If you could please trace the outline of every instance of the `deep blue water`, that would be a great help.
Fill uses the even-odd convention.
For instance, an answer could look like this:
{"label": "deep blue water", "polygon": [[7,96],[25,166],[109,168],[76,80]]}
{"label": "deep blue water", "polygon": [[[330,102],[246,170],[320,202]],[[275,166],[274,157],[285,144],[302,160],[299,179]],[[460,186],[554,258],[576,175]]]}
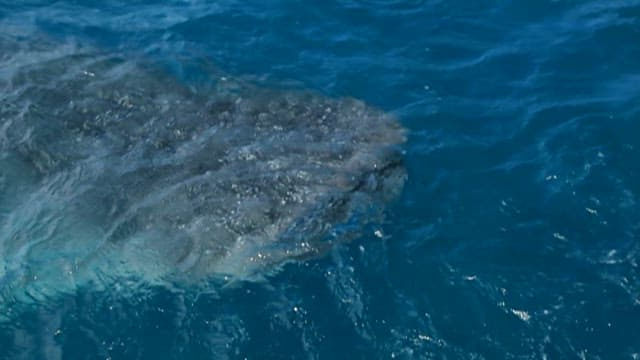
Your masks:
{"label": "deep blue water", "polygon": [[198,295],[158,288],[134,298],[114,298],[108,293],[81,292],[40,309],[35,307],[10,324],[0,323],[0,359],[136,359],[427,358],[636,359],[640,354],[640,160],[640,1],[314,1],[32,1],[0,1],[0,32],[9,33],[22,26],[59,39],[72,39],[108,51],[134,54],[164,65],[185,83],[206,81],[206,73],[191,64],[204,64],[269,87],[311,88],[331,97],[353,96],[396,115],[409,132],[404,160],[409,176],[401,197],[387,207],[385,221],[367,227],[355,240],[339,245],[323,257],[289,264],[265,280]]}

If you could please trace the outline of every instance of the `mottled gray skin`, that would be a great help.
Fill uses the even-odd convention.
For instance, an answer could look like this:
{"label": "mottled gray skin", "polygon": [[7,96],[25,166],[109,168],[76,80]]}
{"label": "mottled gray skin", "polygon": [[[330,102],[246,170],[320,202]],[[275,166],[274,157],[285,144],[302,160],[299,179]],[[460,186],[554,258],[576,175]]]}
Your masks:
{"label": "mottled gray skin", "polygon": [[0,296],[13,299],[40,299],[84,285],[100,286],[129,277],[151,282],[164,280],[195,281],[212,276],[244,278],[286,260],[318,255],[331,243],[330,231],[358,214],[363,218],[374,216],[381,205],[399,191],[405,178],[398,146],[404,142],[404,130],[393,117],[353,99],[331,99],[308,92],[267,90],[222,77],[207,91],[189,89],[170,76],[123,58],[95,54],[75,47],[19,49],[0,61],[0,114],[0,283],[3,287]]}

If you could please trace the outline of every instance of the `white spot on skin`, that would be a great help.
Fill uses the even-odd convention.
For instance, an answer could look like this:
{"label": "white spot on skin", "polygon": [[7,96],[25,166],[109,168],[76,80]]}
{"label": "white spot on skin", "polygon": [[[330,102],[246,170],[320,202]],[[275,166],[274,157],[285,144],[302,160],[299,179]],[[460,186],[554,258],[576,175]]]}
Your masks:
{"label": "white spot on skin", "polygon": [[513,309],[510,311],[519,318],[524,321],[527,322],[531,319],[531,317],[526,311]]}
{"label": "white spot on skin", "polygon": [[567,240],[565,236],[561,234],[556,232],[556,233],[553,234],[553,237],[560,240],[565,241]]}

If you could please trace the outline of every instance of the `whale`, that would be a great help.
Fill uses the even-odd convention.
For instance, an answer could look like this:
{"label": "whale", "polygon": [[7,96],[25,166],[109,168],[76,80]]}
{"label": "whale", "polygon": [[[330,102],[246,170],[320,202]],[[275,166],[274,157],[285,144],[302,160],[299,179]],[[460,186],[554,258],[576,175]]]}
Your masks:
{"label": "whale", "polygon": [[259,276],[291,262],[320,256],[370,222],[379,220],[385,205],[398,196],[407,177],[402,160],[402,148],[407,133],[396,117],[356,99],[331,97],[310,90],[273,88],[217,73],[206,86],[194,86],[163,67],[146,60],[84,46],[39,38],[25,40],[0,34],[0,144],[0,303],[35,303],[85,287],[105,290],[127,281],[148,284],[178,283],[193,284],[210,279],[241,280]]}

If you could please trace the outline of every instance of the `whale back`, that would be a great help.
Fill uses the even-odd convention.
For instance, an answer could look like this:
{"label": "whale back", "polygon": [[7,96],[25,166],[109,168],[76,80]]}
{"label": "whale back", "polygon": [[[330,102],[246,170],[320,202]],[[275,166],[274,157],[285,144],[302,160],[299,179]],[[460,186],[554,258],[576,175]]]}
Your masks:
{"label": "whale back", "polygon": [[[135,277],[151,282],[167,278],[192,281],[213,276],[244,277],[266,267],[323,253],[335,239],[330,239],[331,230],[359,216],[365,219],[400,190],[405,177],[399,147],[405,140],[405,131],[394,117],[354,99],[332,99],[310,91],[265,89],[222,75],[205,91],[192,89],[161,70],[144,63],[75,46],[55,47],[40,45],[30,49],[14,49],[15,56],[0,56],[0,167],[0,274],[3,296],[17,297],[16,290],[34,299],[88,284],[99,286],[123,277]],[[0,44],[6,49],[16,44]]]}

